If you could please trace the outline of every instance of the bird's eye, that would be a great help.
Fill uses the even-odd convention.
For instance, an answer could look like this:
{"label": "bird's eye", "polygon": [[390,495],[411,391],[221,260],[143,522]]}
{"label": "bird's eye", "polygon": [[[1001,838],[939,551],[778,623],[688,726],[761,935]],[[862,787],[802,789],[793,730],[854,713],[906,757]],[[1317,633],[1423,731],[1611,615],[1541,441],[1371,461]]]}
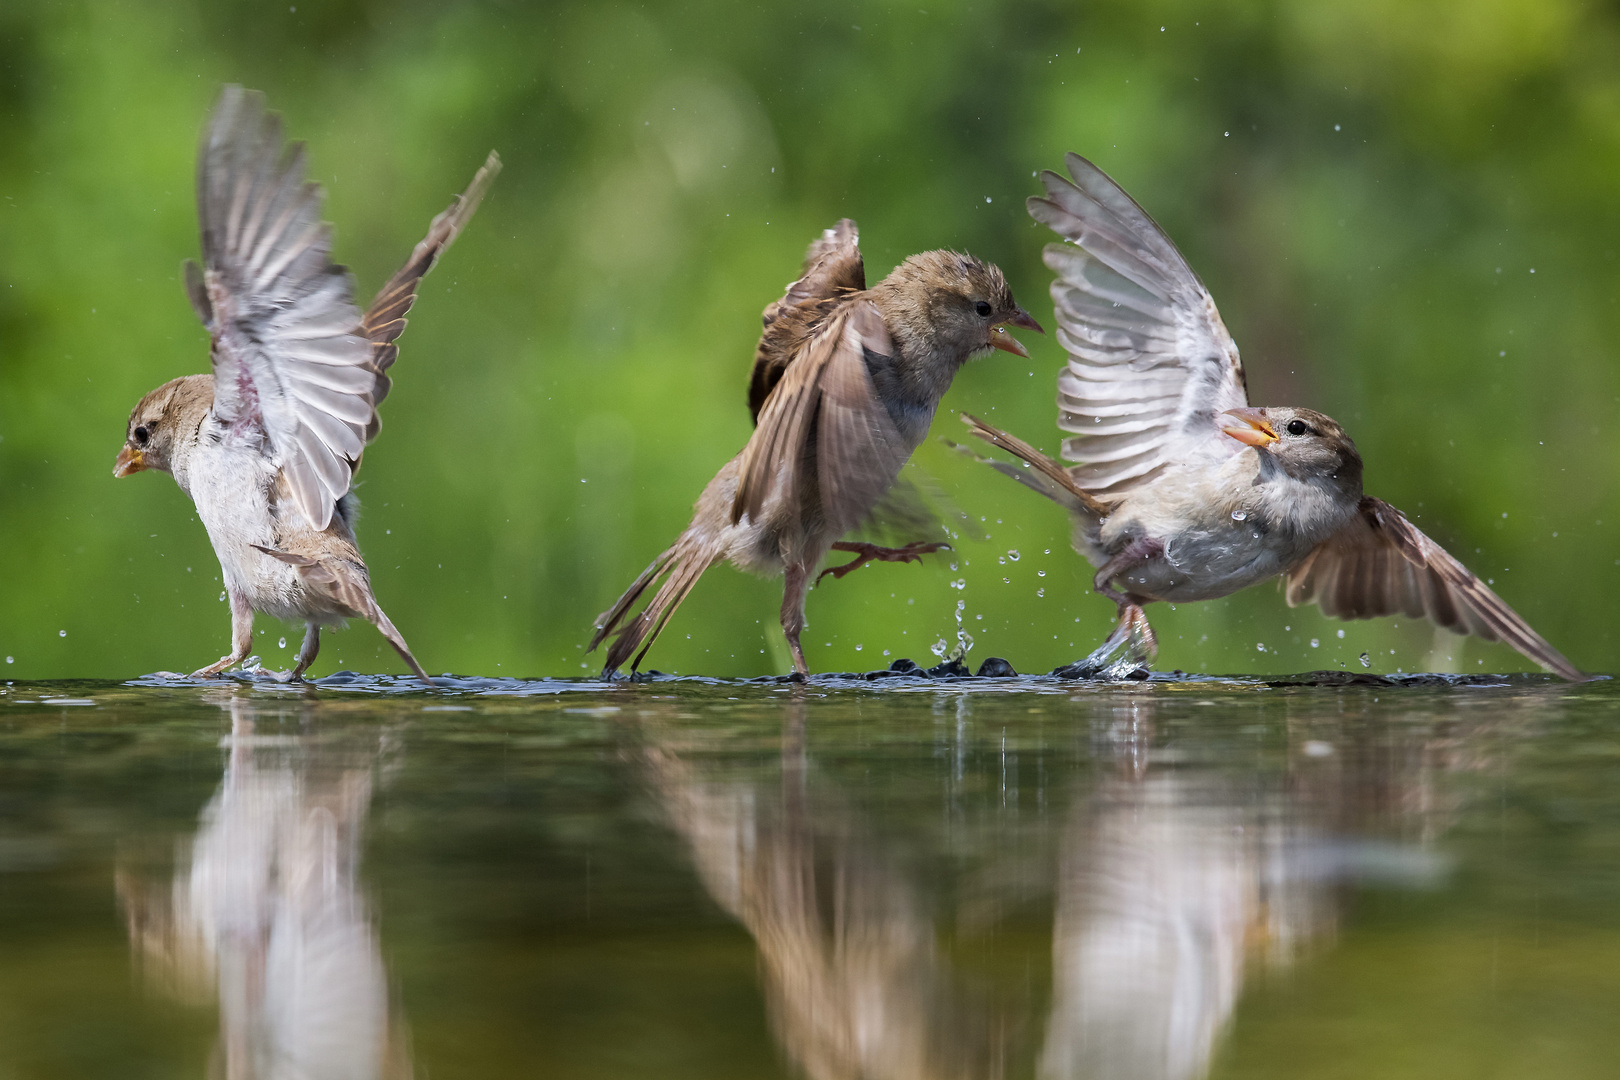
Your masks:
{"label": "bird's eye", "polygon": [[149,440],[149,431],[146,425],[141,425],[136,427],[133,434],[136,442],[143,446],[147,444]]}
{"label": "bird's eye", "polygon": [[989,317],[993,310],[991,305],[985,301],[981,300],[975,303],[975,309],[978,315],[982,317]]}
{"label": "bird's eye", "polygon": [[1292,419],[1286,426],[1286,431],[1289,435],[1298,437],[1306,434],[1310,431],[1309,427],[1303,420],[1297,419]]}

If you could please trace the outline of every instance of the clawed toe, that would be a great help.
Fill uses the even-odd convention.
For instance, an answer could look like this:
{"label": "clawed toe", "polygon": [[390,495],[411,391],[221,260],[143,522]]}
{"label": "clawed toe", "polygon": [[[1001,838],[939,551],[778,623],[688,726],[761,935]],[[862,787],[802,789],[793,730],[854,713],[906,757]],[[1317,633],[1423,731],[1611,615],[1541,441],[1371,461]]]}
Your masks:
{"label": "clawed toe", "polygon": [[923,555],[950,549],[950,544],[942,542],[915,542],[895,549],[861,542],[841,542],[832,545],[832,550],[854,553],[856,558],[845,564],[825,569],[816,578],[817,583],[830,574],[837,580],[871,561],[896,562],[920,562]]}

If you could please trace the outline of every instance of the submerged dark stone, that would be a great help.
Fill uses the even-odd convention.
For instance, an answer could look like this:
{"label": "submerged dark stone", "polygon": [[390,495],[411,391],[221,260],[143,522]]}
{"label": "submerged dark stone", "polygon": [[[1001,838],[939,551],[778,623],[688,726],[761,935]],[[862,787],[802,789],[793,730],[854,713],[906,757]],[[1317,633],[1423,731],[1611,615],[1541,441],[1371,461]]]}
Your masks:
{"label": "submerged dark stone", "polygon": [[1276,688],[1301,686],[1320,687],[1353,686],[1388,687],[1434,687],[1502,685],[1507,677],[1497,674],[1454,674],[1423,673],[1387,675],[1339,670],[1320,670],[1267,680],[1265,685]]}
{"label": "submerged dark stone", "polygon": [[971,673],[959,656],[927,670],[926,675],[932,678],[959,677],[971,677]]}
{"label": "submerged dark stone", "polygon": [[925,670],[908,658],[900,658],[892,662],[888,669],[891,673],[905,675],[926,675]]}
{"label": "submerged dark stone", "polygon": [[1014,677],[1017,673],[1009,662],[1003,658],[997,657],[987,657],[980,666],[977,672],[977,677],[999,678]]}

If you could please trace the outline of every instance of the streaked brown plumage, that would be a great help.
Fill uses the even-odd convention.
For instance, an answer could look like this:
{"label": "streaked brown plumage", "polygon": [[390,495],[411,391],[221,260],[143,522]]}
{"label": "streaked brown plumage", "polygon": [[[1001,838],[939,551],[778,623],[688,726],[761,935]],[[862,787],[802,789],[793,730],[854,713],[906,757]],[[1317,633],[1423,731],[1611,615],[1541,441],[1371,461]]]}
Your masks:
{"label": "streaked brown plumage", "polygon": [[278,116],[265,111],[262,95],[227,86],[214,111],[199,154],[198,195],[204,266],[186,263],[187,294],[211,336],[212,374],[177,378],[145,396],[132,412],[114,473],[120,477],[150,468],[169,472],[193,500],[221,564],[232,613],[232,650],[194,675],[214,675],[249,656],[254,611],[307,625],[291,679],[300,676],[317,656],[320,629],[356,616],[372,621],[424,682],[429,679],[378,604],[352,531],[356,507],[350,487],[364,447],[379,432],[378,404],[387,396],[397,345],[420,282],[470,218],[500,165],[493,153],[465,193],[433,220],[427,235],[363,314],[353,305],[353,283],[346,269],[330,262],[330,226],[319,220],[323,191],[303,178],[303,145],[283,146]]}
{"label": "streaked brown plumage", "polygon": [[[866,289],[855,224],[845,219],[810,246],[802,276],[766,309],[748,396],[758,426],[742,452],[725,465],[699,497],[691,524],[597,621],[591,649],[613,634],[603,674],[610,675],[629,660],[634,668],[706,568],[725,559],[751,572],[786,575],[781,621],[799,676],[807,672],[800,645],[806,588],[829,550],[839,548],[857,553],[855,562],[911,560],[934,544],[893,549],[835,542],[870,516],[923,436],[956,371],[973,355],[993,347],[1027,355],[1002,324],[1040,329],[1014,300],[999,269],[968,256],[939,250],[912,256],[872,289]],[[660,577],[666,579],[640,614],[629,611]]]}
{"label": "streaked brown plumage", "polygon": [[1349,436],[1332,419],[1308,409],[1249,407],[1239,354],[1206,289],[1156,223],[1096,166],[1072,153],[1066,160],[1074,183],[1050,171],[1042,175],[1047,197],[1029,199],[1029,212],[1071,243],[1047,247],[1061,340],[1071,357],[1058,382],[1065,468],[1023,441],[964,415],[976,435],[1015,454],[1033,469],[990,463],[1069,509],[1075,520],[1074,547],[1099,568],[1093,587],[1118,604],[1119,622],[1104,646],[1067,670],[1074,675],[1116,674],[1151,659],[1157,647],[1141,606],[1153,600],[1181,602],[1221,597],[1282,573],[1289,605],[1315,603],[1328,615],[1350,619],[1402,614],[1509,645],[1568,680],[1586,678],[1490,589],[1388,503],[1362,494],[1362,460]]}

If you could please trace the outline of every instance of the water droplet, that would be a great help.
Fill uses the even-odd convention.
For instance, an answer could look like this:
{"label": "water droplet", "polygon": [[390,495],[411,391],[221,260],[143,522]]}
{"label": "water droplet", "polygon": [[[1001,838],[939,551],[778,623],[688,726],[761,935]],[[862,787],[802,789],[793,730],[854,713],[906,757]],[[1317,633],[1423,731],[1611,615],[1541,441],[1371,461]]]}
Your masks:
{"label": "water droplet", "polygon": [[934,644],[930,646],[931,652],[938,658],[942,660],[948,648],[947,642],[943,639],[939,639]]}
{"label": "water droplet", "polygon": [[998,556],[998,564],[1002,565],[1006,564],[1007,560],[1005,556]]}
{"label": "water droplet", "polygon": [[1007,553],[1007,558],[1016,563],[1021,557],[1020,552],[1016,549],[1010,549]]}
{"label": "water droplet", "polygon": [[278,641],[278,647],[282,649],[286,649],[287,645],[287,640],[285,636],[281,636]]}
{"label": "water droplet", "polygon": [[1339,629],[1337,632],[1337,637],[1341,640],[1345,638],[1346,634],[1345,629]]}
{"label": "water droplet", "polygon": [[1360,654],[1359,658],[1361,665],[1365,668],[1370,668],[1371,664],[1368,653],[1364,652]]}
{"label": "water droplet", "polygon": [[1039,570],[1037,573],[1038,577],[1046,577],[1046,570]]}
{"label": "water droplet", "polygon": [[218,598],[219,601],[222,602],[226,601],[227,595],[225,591],[221,591]]}
{"label": "water droplet", "polygon": [[59,630],[59,637],[65,638],[67,634],[66,629],[62,630]]}
{"label": "water droplet", "polygon": [[1237,521],[1242,521],[1246,520],[1247,516],[1246,512],[1242,510],[1236,510],[1231,513],[1232,520]]}
{"label": "water droplet", "polygon": [[965,579],[958,579],[950,583],[950,587],[959,590],[964,590],[966,585]]}
{"label": "water droplet", "polygon": [[1264,643],[1257,643],[1257,651],[1262,652],[1266,652],[1266,647]]}
{"label": "water droplet", "polygon": [[6,664],[14,664],[14,657],[8,655],[6,658]]}
{"label": "water droplet", "polygon": [[863,644],[855,644],[855,651],[860,652],[863,648]]}
{"label": "water droplet", "polygon": [[1320,641],[1316,638],[1312,638],[1310,641],[1310,646],[1313,648],[1320,648]]}
{"label": "water droplet", "polygon": [[1037,589],[1037,597],[1044,597],[1044,588]]}

